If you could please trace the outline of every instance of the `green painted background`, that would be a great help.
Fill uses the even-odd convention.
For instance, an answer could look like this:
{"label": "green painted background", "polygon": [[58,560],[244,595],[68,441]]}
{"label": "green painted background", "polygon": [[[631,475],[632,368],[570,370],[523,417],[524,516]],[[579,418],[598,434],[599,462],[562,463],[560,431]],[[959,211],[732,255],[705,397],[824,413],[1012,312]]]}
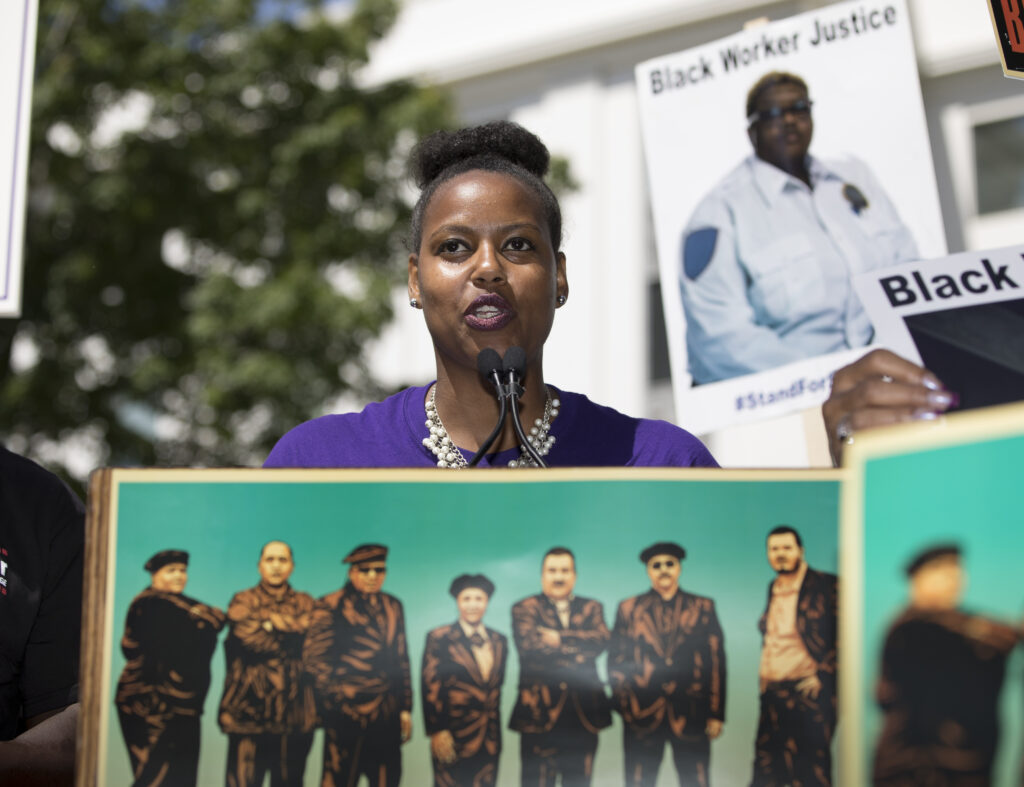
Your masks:
{"label": "green painted background", "polygon": [[[881,650],[890,621],[905,607],[907,591],[904,567],[912,555],[939,541],[957,541],[965,549],[963,561],[968,580],[963,608],[1018,624],[1024,611],[1024,437],[1015,437],[867,461],[865,475],[864,530],[864,635],[860,655],[864,667],[865,751],[861,754],[870,775],[870,761],[881,718],[873,699]],[[996,785],[1019,785],[1024,727],[1020,714],[1024,708],[1024,657],[1019,646],[1009,663],[1002,698],[1003,727]]]}
{"label": "green painted background", "polygon": [[[576,481],[537,483],[124,483],[120,485],[113,628],[112,684],[108,707],[113,712],[113,690],[124,663],[118,646],[128,605],[150,579],[141,566],[152,553],[170,547],[191,551],[187,595],[224,608],[235,591],[256,585],[259,547],[270,538],[291,543],[296,562],[292,585],[317,597],[338,588],[346,578],[340,559],[359,542],[382,542],[391,548],[384,590],[400,598],[405,607],[414,685],[414,737],[403,749],[404,785],[419,787],[431,784],[428,743],[423,731],[418,675],[426,632],[455,619],[455,605],[446,592],[452,577],[464,572],[485,572],[497,585],[484,623],[510,636],[510,607],[519,599],[539,591],[540,558],[549,547],[563,544],[577,553],[577,595],[601,599],[610,628],[618,601],[650,588],[638,551],[657,540],[676,540],[688,550],[680,584],[687,590],[714,598],[724,630],[728,665],[727,715],[724,735],[712,746],[712,774],[716,785],[743,785],[749,780],[757,715],[757,667],[761,643],[756,628],[772,573],[763,554],[764,536],[773,525],[789,522],[803,533],[810,565],[829,571],[837,570],[837,481]],[[216,710],[223,684],[223,651],[219,644],[213,660],[213,678],[204,714],[199,784],[223,784],[227,739],[216,726]],[[594,785],[621,785],[621,729],[617,715],[615,725],[601,734]],[[129,784],[128,760],[114,712],[109,713],[108,784]],[[518,785],[518,734],[506,730],[498,785]],[[519,665],[512,649],[502,699],[503,724],[512,710]],[[306,784],[320,783],[319,732],[306,769]],[[666,755],[658,784],[675,784],[674,768]]]}

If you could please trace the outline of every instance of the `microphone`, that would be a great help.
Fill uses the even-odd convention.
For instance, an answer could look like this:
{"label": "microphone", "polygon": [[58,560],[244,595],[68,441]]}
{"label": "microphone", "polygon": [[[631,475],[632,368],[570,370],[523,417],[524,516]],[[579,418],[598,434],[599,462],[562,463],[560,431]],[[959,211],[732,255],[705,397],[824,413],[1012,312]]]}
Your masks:
{"label": "microphone", "polygon": [[507,414],[506,396],[501,376],[503,365],[500,355],[493,348],[485,348],[478,354],[477,363],[478,372],[492,383],[495,387],[499,404],[499,414],[497,423],[491,433],[468,464],[469,467],[474,467],[478,464],[494,442],[504,425]]}
{"label": "microphone", "polygon": [[507,375],[507,390],[506,395],[509,401],[513,424],[516,434],[522,445],[532,458],[539,468],[548,468],[546,464],[525,433],[521,421],[518,408],[518,400],[524,391],[520,383],[525,376],[526,358],[525,351],[520,347],[511,345],[506,352],[503,362],[503,370]]}

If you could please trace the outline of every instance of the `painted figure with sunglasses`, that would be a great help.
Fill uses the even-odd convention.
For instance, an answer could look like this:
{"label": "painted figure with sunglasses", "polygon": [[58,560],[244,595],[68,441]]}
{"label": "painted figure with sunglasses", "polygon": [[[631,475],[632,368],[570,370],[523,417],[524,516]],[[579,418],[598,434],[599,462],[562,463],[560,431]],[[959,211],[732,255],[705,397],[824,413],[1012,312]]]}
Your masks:
{"label": "painted figure with sunglasses", "polygon": [[670,744],[680,786],[709,784],[710,741],[722,734],[726,694],[726,659],[722,631],[712,599],[687,592],[679,587],[681,564],[687,553],[679,544],[659,541],[639,553],[651,581],[650,591],[620,602],[609,648],[608,669],[615,709],[621,714],[624,724],[624,759],[625,783],[628,787],[655,786],[666,742]]}
{"label": "painted figure with sunglasses", "polygon": [[867,166],[858,159],[824,160],[808,154],[813,133],[812,104],[805,81],[792,73],[769,72],[754,84],[747,96],[748,135],[755,150],[698,204],[684,232],[681,251],[680,289],[686,318],[689,367],[695,383],[706,383],[773,368],[794,361],[868,344],[874,336],[872,327],[851,285],[852,275],[918,258],[913,237]]}
{"label": "painted figure with sunglasses", "polygon": [[312,674],[320,721],[325,731],[322,784],[326,787],[356,784],[364,774],[372,787],[395,787],[401,780],[401,745],[411,737],[412,689],[403,608],[399,599],[381,591],[386,575],[387,546],[378,544],[360,544],[342,560],[349,566],[348,581],[342,588],[318,600],[302,654],[307,668]]}
{"label": "painted figure with sunglasses", "polygon": [[805,561],[803,543],[799,533],[789,525],[780,525],[769,532],[766,541],[767,560],[777,574],[769,585],[766,607],[758,623],[763,639],[759,670],[760,686],[760,719],[756,738],[752,785],[758,787],[779,787],[790,784],[831,785],[831,743],[836,721],[837,651],[837,575],[811,569]]}

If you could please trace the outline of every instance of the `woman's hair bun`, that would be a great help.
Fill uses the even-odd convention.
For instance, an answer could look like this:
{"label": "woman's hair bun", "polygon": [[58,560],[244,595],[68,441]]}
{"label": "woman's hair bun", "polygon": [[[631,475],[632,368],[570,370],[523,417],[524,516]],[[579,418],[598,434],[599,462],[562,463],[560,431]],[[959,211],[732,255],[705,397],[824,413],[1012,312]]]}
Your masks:
{"label": "woman's hair bun", "polygon": [[550,158],[547,148],[538,137],[521,126],[511,121],[502,120],[452,131],[437,131],[422,140],[413,151],[410,163],[410,170],[417,185],[423,189],[449,167],[473,159],[503,159],[526,170],[541,179],[547,174]]}

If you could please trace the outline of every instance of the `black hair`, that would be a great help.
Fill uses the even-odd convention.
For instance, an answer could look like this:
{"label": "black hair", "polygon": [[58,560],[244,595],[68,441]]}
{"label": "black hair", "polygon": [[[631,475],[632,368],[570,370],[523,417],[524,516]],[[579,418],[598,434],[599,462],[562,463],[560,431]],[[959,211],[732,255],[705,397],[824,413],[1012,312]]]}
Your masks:
{"label": "black hair", "polygon": [[556,546],[548,550],[545,554],[542,560],[542,567],[548,556],[556,556],[567,555],[573,560],[573,568],[575,571],[575,557],[573,552],[568,548],[560,546]]}
{"label": "black hair", "polygon": [[503,120],[452,131],[437,131],[424,138],[411,153],[410,170],[415,183],[423,190],[411,214],[410,251],[418,252],[422,234],[422,220],[428,203],[440,185],[461,174],[474,170],[500,173],[514,177],[536,194],[547,222],[552,246],[556,252],[560,249],[562,238],[562,217],[557,199],[543,179],[548,170],[550,158],[547,148],[538,137],[514,122]]}
{"label": "black hair", "polygon": [[806,82],[800,77],[790,72],[778,71],[771,71],[762,76],[748,91],[746,105],[746,116],[748,120],[757,110],[757,104],[762,94],[769,89],[778,85],[791,84],[801,88],[805,93],[809,93]]}
{"label": "black hair", "polygon": [[911,577],[927,564],[941,558],[960,558],[962,554],[962,550],[959,544],[951,542],[933,545],[915,555],[907,564],[905,568],[905,572],[908,577]]}
{"label": "black hair", "polygon": [[798,547],[802,548],[803,546],[801,536],[793,527],[786,525],[781,525],[772,529],[767,535],[766,540],[774,535],[791,534],[795,537]]}

